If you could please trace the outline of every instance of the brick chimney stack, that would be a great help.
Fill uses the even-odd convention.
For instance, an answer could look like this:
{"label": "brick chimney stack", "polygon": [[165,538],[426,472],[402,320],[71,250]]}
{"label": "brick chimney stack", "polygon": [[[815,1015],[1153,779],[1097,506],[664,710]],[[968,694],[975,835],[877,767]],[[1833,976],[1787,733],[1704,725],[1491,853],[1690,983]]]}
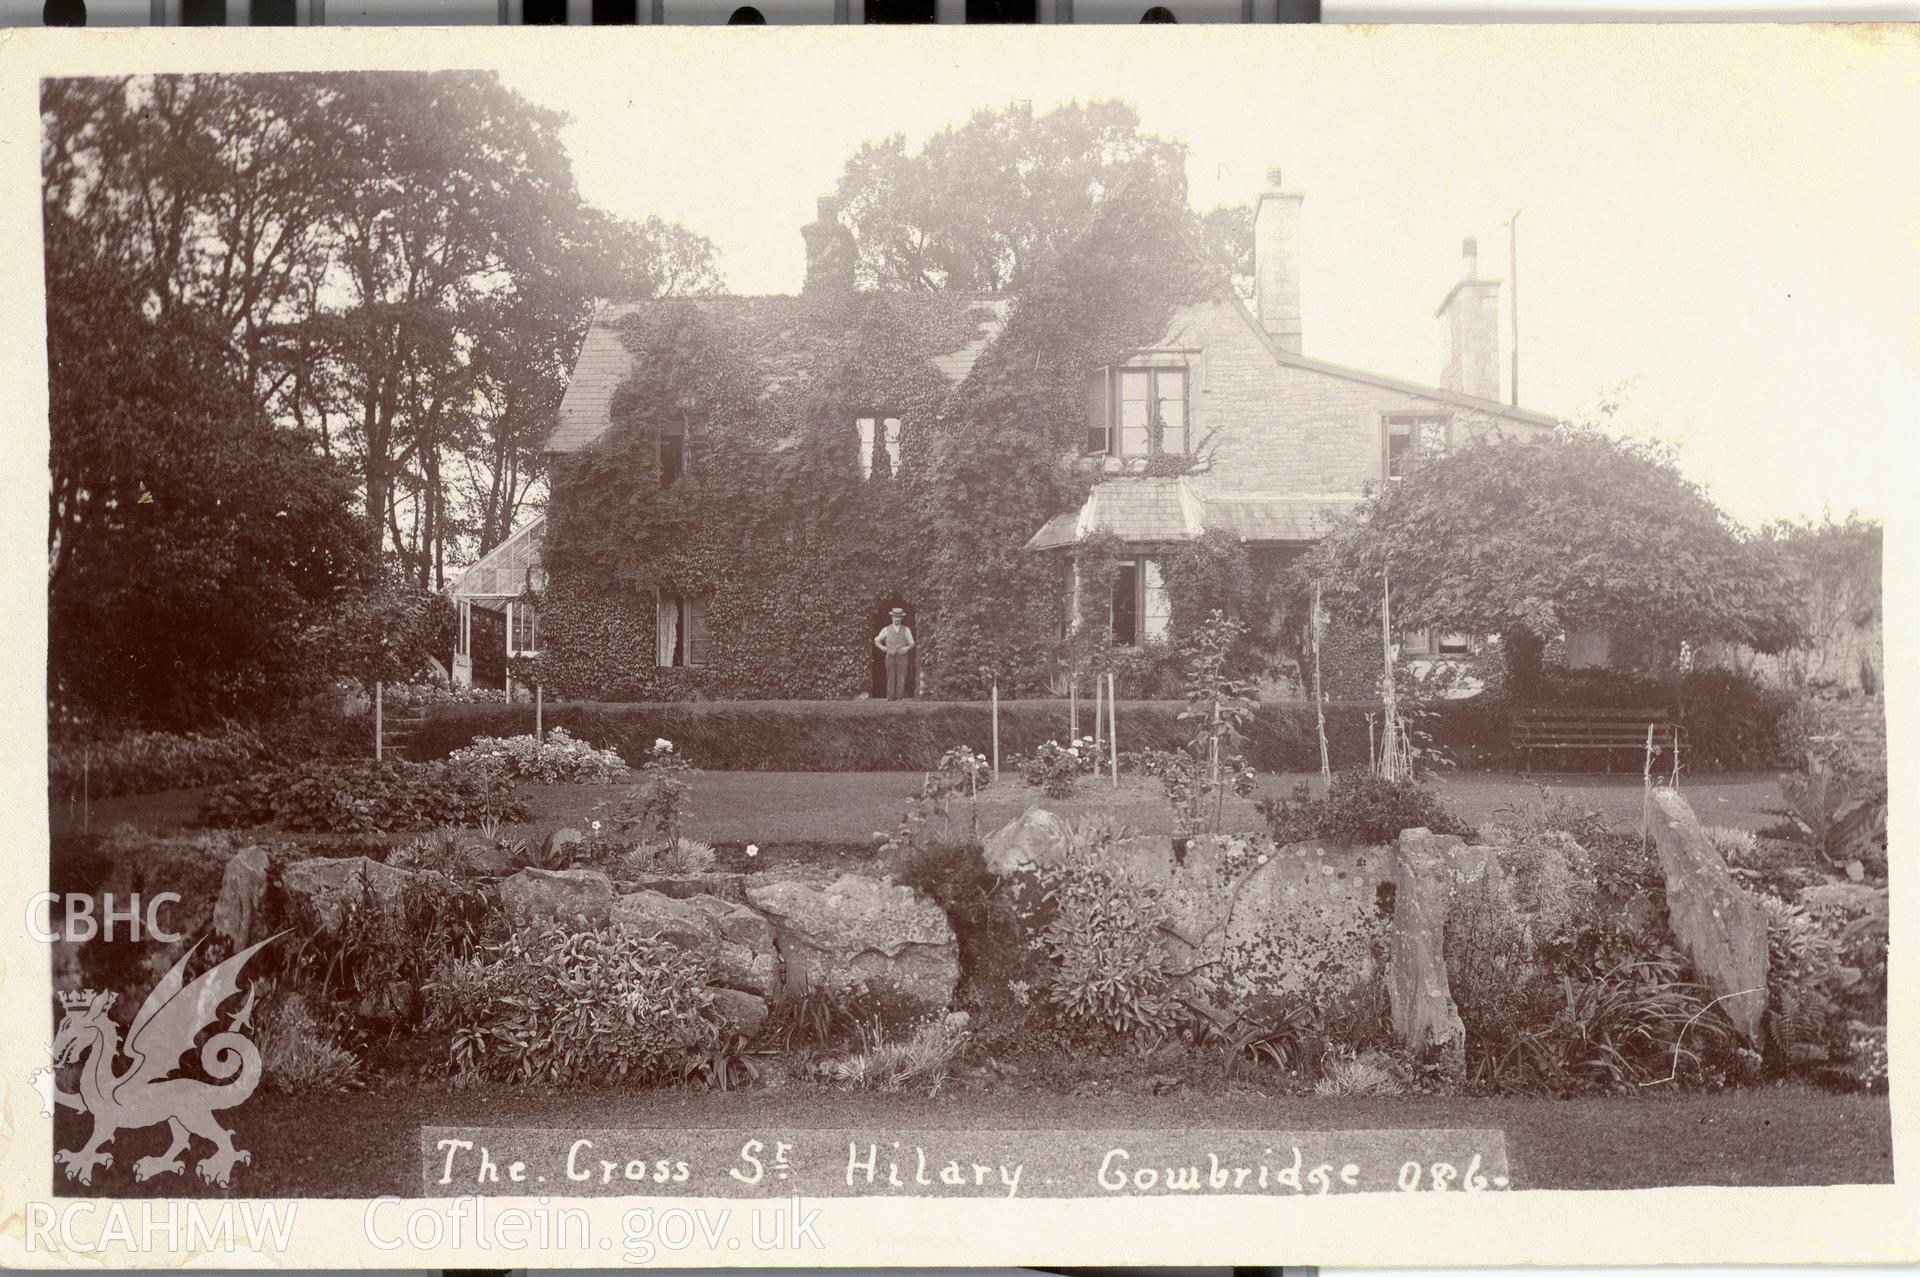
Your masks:
{"label": "brick chimney stack", "polygon": [[1469,237],[1463,241],[1464,274],[1435,312],[1442,322],[1447,354],[1440,381],[1441,388],[1497,402],[1500,397],[1499,280],[1479,276],[1477,241]]}
{"label": "brick chimney stack", "polygon": [[1255,308],[1260,324],[1279,347],[1298,355],[1302,350],[1299,227],[1304,193],[1282,191],[1282,172],[1277,166],[1267,171],[1267,188],[1257,199],[1253,223],[1255,290]]}
{"label": "brick chimney stack", "polygon": [[801,229],[806,248],[806,273],[802,291],[804,296],[823,297],[849,294],[853,291],[855,279],[856,248],[852,232],[838,220],[838,202],[833,196],[821,196],[817,202],[817,221]]}

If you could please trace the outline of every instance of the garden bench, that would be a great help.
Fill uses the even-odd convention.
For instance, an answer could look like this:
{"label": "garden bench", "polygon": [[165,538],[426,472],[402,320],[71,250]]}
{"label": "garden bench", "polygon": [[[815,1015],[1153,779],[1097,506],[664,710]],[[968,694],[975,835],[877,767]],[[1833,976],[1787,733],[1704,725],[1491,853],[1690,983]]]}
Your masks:
{"label": "garden bench", "polygon": [[1607,770],[1611,772],[1611,758],[1613,751],[1627,751],[1642,756],[1647,746],[1649,727],[1653,729],[1653,745],[1664,751],[1677,750],[1683,730],[1660,708],[1547,708],[1516,710],[1511,723],[1512,747],[1523,756],[1526,771],[1530,772],[1535,750],[1602,751],[1607,759]]}

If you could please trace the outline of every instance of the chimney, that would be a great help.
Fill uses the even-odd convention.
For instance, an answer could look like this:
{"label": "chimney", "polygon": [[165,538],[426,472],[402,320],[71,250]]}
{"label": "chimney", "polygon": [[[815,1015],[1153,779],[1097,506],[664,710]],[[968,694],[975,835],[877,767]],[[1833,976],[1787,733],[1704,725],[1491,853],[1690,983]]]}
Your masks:
{"label": "chimney", "polygon": [[1266,173],[1268,187],[1257,199],[1253,224],[1255,288],[1255,307],[1260,324],[1279,347],[1296,354],[1302,353],[1302,324],[1300,294],[1299,220],[1304,193],[1282,191],[1282,172],[1277,166]]}
{"label": "chimney", "polygon": [[820,297],[852,293],[854,285],[856,250],[852,232],[838,220],[838,202],[833,196],[820,196],[817,205],[817,221],[801,229],[806,248],[806,274],[802,291],[805,296]]}
{"label": "chimney", "polygon": [[1463,241],[1464,274],[1435,312],[1442,322],[1446,345],[1445,363],[1440,382],[1441,388],[1485,399],[1500,400],[1499,280],[1479,277],[1477,241],[1470,237]]}

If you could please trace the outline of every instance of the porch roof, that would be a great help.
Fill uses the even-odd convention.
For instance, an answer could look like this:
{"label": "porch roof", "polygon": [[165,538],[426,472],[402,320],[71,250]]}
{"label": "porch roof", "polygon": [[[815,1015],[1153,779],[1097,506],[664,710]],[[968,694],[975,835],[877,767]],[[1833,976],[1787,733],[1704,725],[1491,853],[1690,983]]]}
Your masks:
{"label": "porch roof", "polygon": [[522,527],[472,565],[455,583],[453,592],[456,599],[515,598],[530,589],[538,593],[545,588],[545,574],[539,553],[544,542],[545,518],[540,517]]}
{"label": "porch roof", "polygon": [[1156,544],[1193,539],[1209,529],[1226,529],[1248,543],[1307,543],[1323,537],[1336,519],[1352,510],[1362,498],[1349,494],[1204,493],[1185,478],[1115,479],[1095,486],[1081,508],[1052,517],[1027,543],[1027,550],[1067,549],[1098,533],[1109,533],[1129,543]]}

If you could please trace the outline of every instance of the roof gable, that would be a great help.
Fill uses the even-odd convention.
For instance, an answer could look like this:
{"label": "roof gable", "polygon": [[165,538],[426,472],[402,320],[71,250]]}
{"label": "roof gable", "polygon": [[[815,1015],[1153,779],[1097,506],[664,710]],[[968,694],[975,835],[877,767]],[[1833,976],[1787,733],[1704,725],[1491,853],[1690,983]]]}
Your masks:
{"label": "roof gable", "polygon": [[[550,453],[576,452],[592,445],[608,428],[613,397],[633,368],[633,357],[622,337],[622,322],[648,308],[670,303],[697,306],[708,318],[732,332],[752,355],[768,395],[792,390],[816,376],[852,327],[844,303],[812,297],[771,295],[678,299],[602,305],[591,322],[544,450]],[[881,302],[897,314],[902,324],[942,334],[947,348],[934,352],[929,362],[951,386],[960,384],[1003,329],[1011,299],[998,296],[900,292],[854,294],[854,299]]]}

